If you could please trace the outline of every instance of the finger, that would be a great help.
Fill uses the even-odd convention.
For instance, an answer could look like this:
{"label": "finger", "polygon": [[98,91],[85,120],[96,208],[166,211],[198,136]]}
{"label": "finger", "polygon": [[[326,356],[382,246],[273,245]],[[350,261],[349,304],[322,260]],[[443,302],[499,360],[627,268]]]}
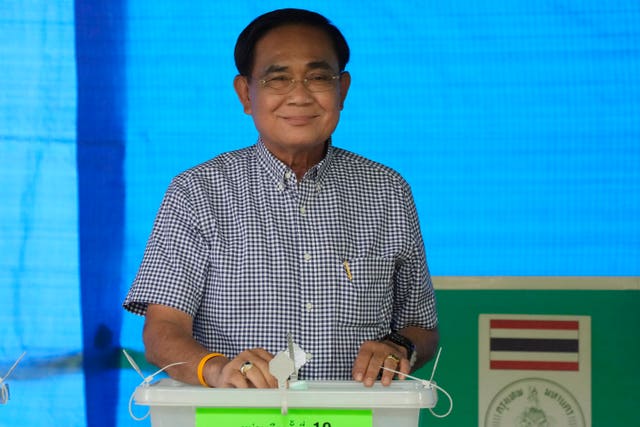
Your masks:
{"label": "finger", "polygon": [[261,348],[256,348],[249,350],[249,352],[254,355],[267,362],[267,363],[272,359],[274,358],[274,355],[269,352],[265,349]]}
{"label": "finger", "polygon": [[223,368],[223,369],[220,375],[222,376],[221,381],[223,387],[236,388],[249,388],[249,383],[245,377],[240,371],[238,364],[235,360],[228,364]]}
{"label": "finger", "polygon": [[369,342],[364,342],[360,348],[352,369],[352,376],[355,381],[362,382],[364,381],[366,372],[371,360],[371,358],[373,355],[372,347]]}
{"label": "finger", "polygon": [[409,360],[405,358],[403,358],[400,362],[400,363],[397,370],[401,372],[401,374],[398,374],[398,379],[403,380],[407,378],[405,374],[409,374],[411,372],[411,368]]}
{"label": "finger", "polygon": [[[260,348],[256,348],[241,353],[237,358],[239,360],[244,360],[240,366],[239,370],[245,374],[243,375],[248,382],[250,387],[261,388],[277,388],[277,379],[271,375],[269,368],[269,361],[273,359],[274,356],[266,350]],[[247,362],[250,362],[251,366],[243,369],[243,365]]]}
{"label": "finger", "polygon": [[383,366],[386,355],[381,353],[374,353],[371,357],[370,361],[365,374],[363,382],[365,386],[369,387],[373,385],[380,374],[381,370],[381,366]]}
{"label": "finger", "polygon": [[261,348],[256,348],[258,349],[251,350],[260,358],[254,361],[254,367],[258,368],[261,374],[261,379],[259,379],[260,386],[254,383],[256,387],[263,388],[278,388],[278,382],[276,378],[270,373],[269,363],[275,356],[266,350]]}
{"label": "finger", "polygon": [[257,362],[249,369],[245,369],[245,377],[252,387],[259,388],[273,388],[273,381],[271,381],[272,376],[268,370],[268,365],[266,365],[262,362]]}
{"label": "finger", "polygon": [[[392,353],[385,357],[382,365],[386,368],[391,369],[396,371],[399,370],[401,362],[400,357]],[[385,386],[390,385],[395,375],[395,373],[391,371],[387,370],[383,370],[381,377],[381,383]]]}

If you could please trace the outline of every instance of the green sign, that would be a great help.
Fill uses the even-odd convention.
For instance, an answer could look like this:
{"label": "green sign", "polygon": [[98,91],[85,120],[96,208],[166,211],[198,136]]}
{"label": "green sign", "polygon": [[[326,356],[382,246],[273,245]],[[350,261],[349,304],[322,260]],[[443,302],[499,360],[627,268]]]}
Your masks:
{"label": "green sign", "polygon": [[290,409],[286,415],[282,415],[280,408],[196,408],[196,427],[328,427],[372,427],[373,423],[372,410],[346,410],[324,409]]}

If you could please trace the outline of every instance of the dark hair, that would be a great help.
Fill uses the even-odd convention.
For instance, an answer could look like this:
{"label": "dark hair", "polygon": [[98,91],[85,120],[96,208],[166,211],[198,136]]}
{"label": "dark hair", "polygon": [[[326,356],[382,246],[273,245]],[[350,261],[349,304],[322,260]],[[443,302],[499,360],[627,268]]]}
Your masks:
{"label": "dark hair", "polygon": [[291,24],[298,24],[315,27],[324,31],[332,40],[339,64],[340,72],[344,71],[349,59],[350,51],[346,40],[338,28],[323,16],[315,12],[301,9],[287,8],[266,13],[256,18],[240,33],[235,46],[234,56],[236,66],[240,75],[249,76],[253,69],[255,54],[255,46],[262,37],[275,28]]}

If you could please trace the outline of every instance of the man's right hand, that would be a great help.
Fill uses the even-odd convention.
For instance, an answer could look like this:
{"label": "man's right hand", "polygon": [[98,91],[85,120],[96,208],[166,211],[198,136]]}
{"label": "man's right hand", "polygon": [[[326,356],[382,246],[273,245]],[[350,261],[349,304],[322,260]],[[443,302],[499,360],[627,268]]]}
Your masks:
{"label": "man's right hand", "polygon": [[278,384],[276,378],[272,376],[269,370],[269,362],[274,356],[264,349],[260,348],[245,350],[232,360],[220,357],[210,360],[205,366],[204,376],[207,383],[213,387],[220,388],[277,388]]}

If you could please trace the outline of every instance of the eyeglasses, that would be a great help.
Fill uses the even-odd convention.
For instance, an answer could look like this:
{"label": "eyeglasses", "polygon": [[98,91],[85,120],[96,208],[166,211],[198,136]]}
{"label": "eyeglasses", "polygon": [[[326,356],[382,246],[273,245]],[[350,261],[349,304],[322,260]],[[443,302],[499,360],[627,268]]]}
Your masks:
{"label": "eyeglasses", "polygon": [[303,79],[298,79],[292,78],[287,75],[278,75],[259,80],[258,81],[262,88],[267,89],[276,94],[285,94],[291,91],[295,85],[296,82],[302,82],[306,89],[312,92],[322,92],[330,90],[334,88],[336,82],[341,78],[341,74],[318,73],[314,73],[307,76]]}

